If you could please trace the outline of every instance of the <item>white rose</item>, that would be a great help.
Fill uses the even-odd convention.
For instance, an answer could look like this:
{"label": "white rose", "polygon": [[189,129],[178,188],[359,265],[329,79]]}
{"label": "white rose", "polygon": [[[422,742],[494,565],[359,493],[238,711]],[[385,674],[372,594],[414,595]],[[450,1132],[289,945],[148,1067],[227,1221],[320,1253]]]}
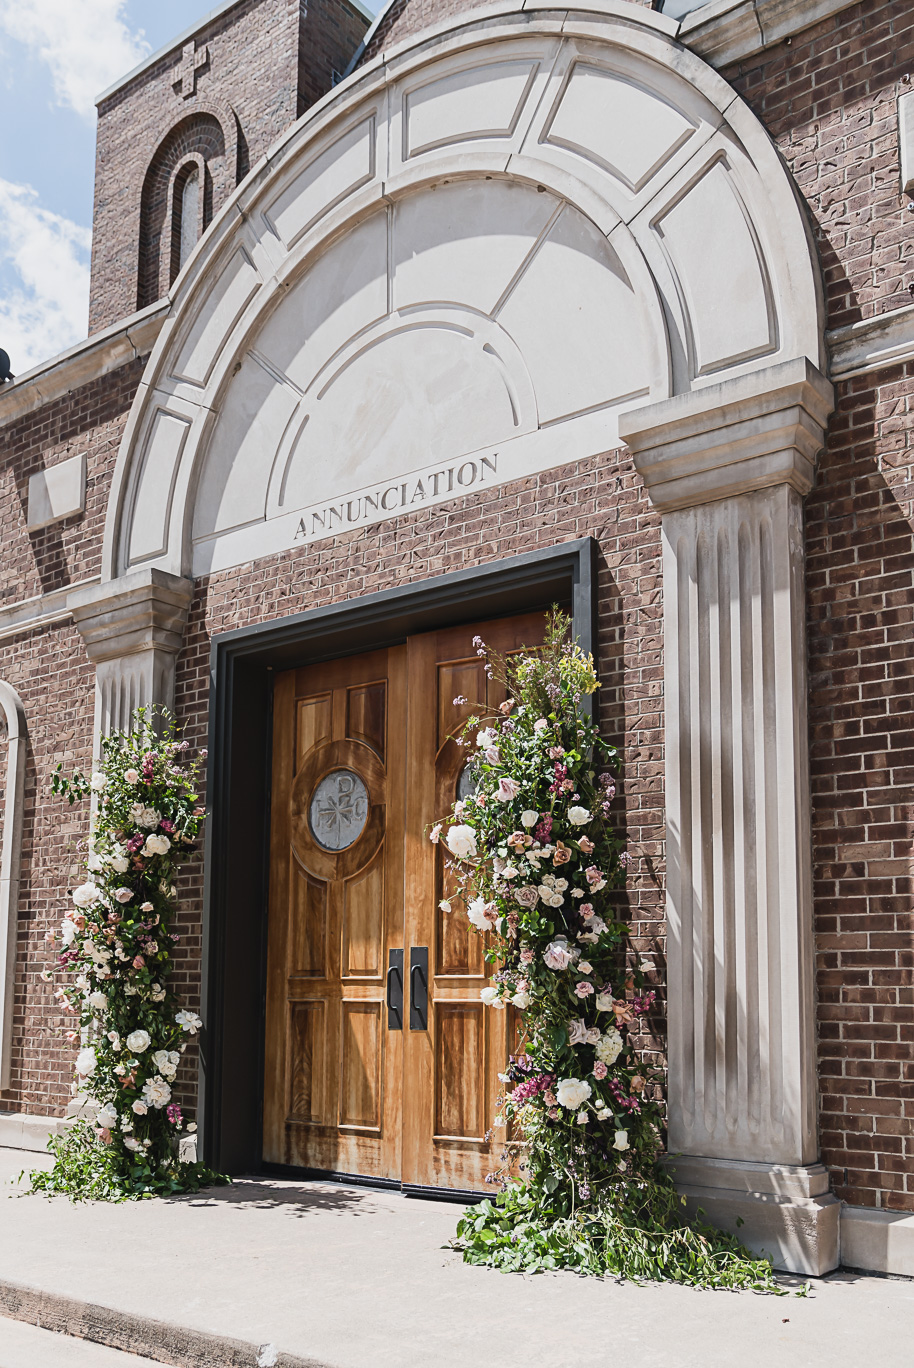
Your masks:
{"label": "white rose", "polygon": [[124,776],[125,781],[130,785],[134,785],[139,782],[140,777],[139,773],[136,769],[130,768],[125,771]]}
{"label": "white rose", "polygon": [[182,1010],[176,1013],[175,1020],[178,1025],[184,1030],[194,1034],[199,1030],[202,1025],[202,1020],[198,1015],[192,1012]]}
{"label": "white rose", "polygon": [[112,870],[118,874],[122,874],[126,873],[130,866],[129,859],[122,855],[109,857],[109,863]]}
{"label": "white rose", "polygon": [[147,857],[162,855],[166,854],[171,846],[171,842],[168,837],[164,835],[151,834],[147,837],[142,850],[142,854]]}
{"label": "white rose", "polygon": [[102,772],[94,772],[91,777],[90,782],[91,789],[96,792],[100,792],[104,790],[107,784],[107,778]]}
{"label": "white rose", "polygon": [[591,1086],[584,1080],[573,1078],[567,1078],[559,1081],[556,1091],[556,1097],[559,1105],[569,1110],[576,1110],[591,1097]]}
{"label": "white rose", "polygon": [[541,733],[548,728],[548,721],[544,718],[539,718],[534,724],[534,732]]}
{"label": "white rose", "polygon": [[128,1135],[124,1137],[124,1144],[126,1148],[133,1152],[135,1152],[141,1148],[141,1144],[133,1137]]}
{"label": "white rose", "polygon": [[504,1002],[500,997],[498,991],[494,986],[489,985],[480,990],[480,999],[485,1005],[500,1008],[504,1008]]}
{"label": "white rose", "polygon": [[520,1011],[526,1010],[529,1004],[529,997],[527,993],[522,991],[518,991],[511,998],[512,1004]]}
{"label": "white rose", "polygon": [[93,852],[88,859],[88,868],[90,872],[97,873],[102,871],[105,867],[105,863],[101,856]]}
{"label": "white rose", "polygon": [[568,811],[568,819],[573,826],[581,826],[587,823],[591,820],[591,814],[589,810],[580,806],[573,806]]}
{"label": "white rose", "polygon": [[439,902],[439,909],[448,915],[452,910],[450,900],[444,899]]}
{"label": "white rose", "polygon": [[486,728],[477,733],[476,740],[476,744],[478,748],[485,749],[490,747],[494,744],[497,735],[493,728]]}
{"label": "white rose", "polygon": [[588,1114],[586,1110],[581,1112],[577,1115],[576,1120],[579,1125],[583,1125],[587,1123],[588,1118]]}
{"label": "white rose", "polygon": [[455,825],[448,830],[446,841],[449,851],[456,857],[460,859],[469,859],[477,854],[476,832],[470,825]]}
{"label": "white rose", "polygon": [[82,1077],[87,1077],[94,1072],[97,1062],[94,1048],[88,1047],[81,1050],[76,1059],[75,1064],[76,1072]]}
{"label": "white rose", "polygon": [[110,1130],[118,1125],[118,1115],[115,1109],[111,1103],[106,1103],[104,1106],[100,1107],[96,1114],[96,1124],[101,1127]]}
{"label": "white rose", "polygon": [[91,994],[88,999],[90,1007],[97,1013],[105,1012],[108,1007],[108,1001],[106,995],[100,991],[96,991]]}
{"label": "white rose", "polygon": [[173,1078],[176,1072],[180,1059],[180,1055],[173,1051],[160,1050],[154,1053],[153,1058],[158,1072],[167,1078]]}
{"label": "white rose", "polygon": [[67,918],[61,924],[60,931],[63,945],[68,948],[76,938],[77,930],[73,922]]}
{"label": "white rose", "polygon": [[121,1052],[122,1046],[119,1035],[117,1031],[112,1030],[107,1033],[107,1038],[111,1044],[112,1048],[115,1052]]}
{"label": "white rose", "polygon": [[147,1031],[141,1029],[137,1029],[129,1034],[126,1038],[126,1047],[132,1053],[140,1053],[146,1050],[151,1042],[151,1038]]}
{"label": "white rose", "polygon": [[522,825],[527,828],[531,828],[536,825],[539,820],[539,813],[532,810],[525,810],[521,815],[520,820]]}
{"label": "white rose", "polygon": [[138,826],[146,829],[153,830],[158,826],[161,819],[161,814],[153,808],[146,807],[143,803],[135,803],[130,810],[130,819]]}
{"label": "white rose", "polygon": [[612,992],[602,992],[597,994],[595,1000],[595,1004],[597,1011],[606,1012],[613,1010],[613,997]]}
{"label": "white rose", "polygon": [[492,923],[486,916],[486,912],[489,906],[483,898],[475,898],[467,905],[467,915],[472,925],[482,932],[488,931]]}
{"label": "white rose", "polygon": [[595,1050],[597,1059],[608,1066],[613,1065],[621,1052],[624,1044],[622,1036],[615,1027],[610,1027],[608,1031],[604,1034],[596,1045]]}
{"label": "white rose", "polygon": [[153,983],[150,988],[149,997],[154,1002],[158,1002],[164,1000],[166,993],[162,985],[157,983]]}
{"label": "white rose", "polygon": [[76,906],[82,909],[87,909],[92,907],[99,899],[99,891],[97,886],[93,883],[87,882],[73,891],[72,898]]}
{"label": "white rose", "polygon": [[133,1102],[132,1107],[133,1112],[137,1115],[145,1115],[148,1111],[148,1107],[145,1101],[138,1098]]}
{"label": "white rose", "polygon": [[502,777],[499,781],[498,789],[495,794],[496,800],[500,802],[510,802],[517,796],[520,791],[520,784],[516,781],[507,777]]}
{"label": "white rose", "polygon": [[157,1076],[146,1080],[143,1090],[143,1099],[147,1104],[159,1110],[167,1105],[171,1098],[171,1088],[162,1077]]}
{"label": "white rose", "polygon": [[114,891],[114,897],[120,904],[125,904],[131,900],[134,895],[133,890],[126,887],[121,887]]}
{"label": "white rose", "polygon": [[613,1144],[613,1148],[619,1151],[624,1151],[629,1148],[628,1133],[624,1130],[615,1130],[615,1136]]}

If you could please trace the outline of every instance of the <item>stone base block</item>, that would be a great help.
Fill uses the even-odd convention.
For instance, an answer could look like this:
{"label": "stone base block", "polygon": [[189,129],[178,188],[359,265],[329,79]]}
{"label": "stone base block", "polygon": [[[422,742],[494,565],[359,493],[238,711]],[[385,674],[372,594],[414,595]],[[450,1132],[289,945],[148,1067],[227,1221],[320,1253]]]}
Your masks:
{"label": "stone base block", "polygon": [[58,1121],[54,1118],[28,1115],[23,1113],[6,1112],[0,1111],[0,1147],[19,1149],[36,1152],[45,1151],[49,1136],[57,1133]]}
{"label": "stone base block", "polygon": [[899,1276],[914,1277],[914,1214],[851,1206],[844,1206],[841,1218],[841,1262],[845,1267]]}
{"label": "stone base block", "polygon": [[841,1204],[828,1190],[828,1174],[823,1165],[792,1166],[677,1156],[668,1161],[680,1192],[686,1197],[690,1215],[701,1209],[708,1223],[736,1235],[752,1252],[769,1256],[777,1270],[819,1277],[835,1269],[840,1262],[839,1223]]}

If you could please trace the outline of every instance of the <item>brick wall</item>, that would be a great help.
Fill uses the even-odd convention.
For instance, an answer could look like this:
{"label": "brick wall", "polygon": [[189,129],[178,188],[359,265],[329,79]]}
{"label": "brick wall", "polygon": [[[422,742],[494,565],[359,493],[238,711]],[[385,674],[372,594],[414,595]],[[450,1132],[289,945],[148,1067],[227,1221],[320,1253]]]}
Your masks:
{"label": "brick wall", "polygon": [[[196,32],[197,51],[208,48],[209,62],[196,73],[195,94],[187,99],[173,81],[183,53],[179,47],[119,89],[99,106],[89,327],[90,333],[103,329],[161,296],[171,283],[170,254],[161,249],[168,183],[182,156],[198,151],[206,158],[209,217],[216,213],[248,170],[311,103],[331,88],[333,71],[343,71],[363,36],[368,20],[344,0],[243,0]],[[228,156],[223,144],[237,142],[237,157]]]}
{"label": "brick wall", "polygon": [[822,1146],[836,1192],[850,1202],[914,1210],[914,753],[914,363],[842,385],[828,448],[820,463],[816,488],[807,503],[807,529],[811,755],[819,1007]]}

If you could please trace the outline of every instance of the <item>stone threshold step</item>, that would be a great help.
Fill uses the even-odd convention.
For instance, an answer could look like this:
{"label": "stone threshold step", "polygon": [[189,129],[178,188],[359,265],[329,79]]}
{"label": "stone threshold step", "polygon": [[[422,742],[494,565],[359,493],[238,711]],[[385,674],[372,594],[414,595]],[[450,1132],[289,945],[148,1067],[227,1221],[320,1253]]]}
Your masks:
{"label": "stone threshold step", "polygon": [[172,1324],[0,1279],[0,1315],[72,1337],[90,1341],[178,1368],[334,1368],[325,1362],[279,1352],[273,1345],[257,1345]]}

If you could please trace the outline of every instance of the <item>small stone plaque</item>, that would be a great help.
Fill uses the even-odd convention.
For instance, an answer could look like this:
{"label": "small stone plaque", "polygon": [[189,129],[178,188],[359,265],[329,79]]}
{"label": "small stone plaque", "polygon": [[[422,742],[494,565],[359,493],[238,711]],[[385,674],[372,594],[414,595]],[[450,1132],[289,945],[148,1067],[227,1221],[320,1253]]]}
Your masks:
{"label": "small stone plaque", "polygon": [[340,768],[327,774],[317,785],[312,796],[309,812],[310,827],[315,839],[324,849],[339,852],[352,846],[365,829],[369,813],[369,798],[365,784],[356,773]]}

